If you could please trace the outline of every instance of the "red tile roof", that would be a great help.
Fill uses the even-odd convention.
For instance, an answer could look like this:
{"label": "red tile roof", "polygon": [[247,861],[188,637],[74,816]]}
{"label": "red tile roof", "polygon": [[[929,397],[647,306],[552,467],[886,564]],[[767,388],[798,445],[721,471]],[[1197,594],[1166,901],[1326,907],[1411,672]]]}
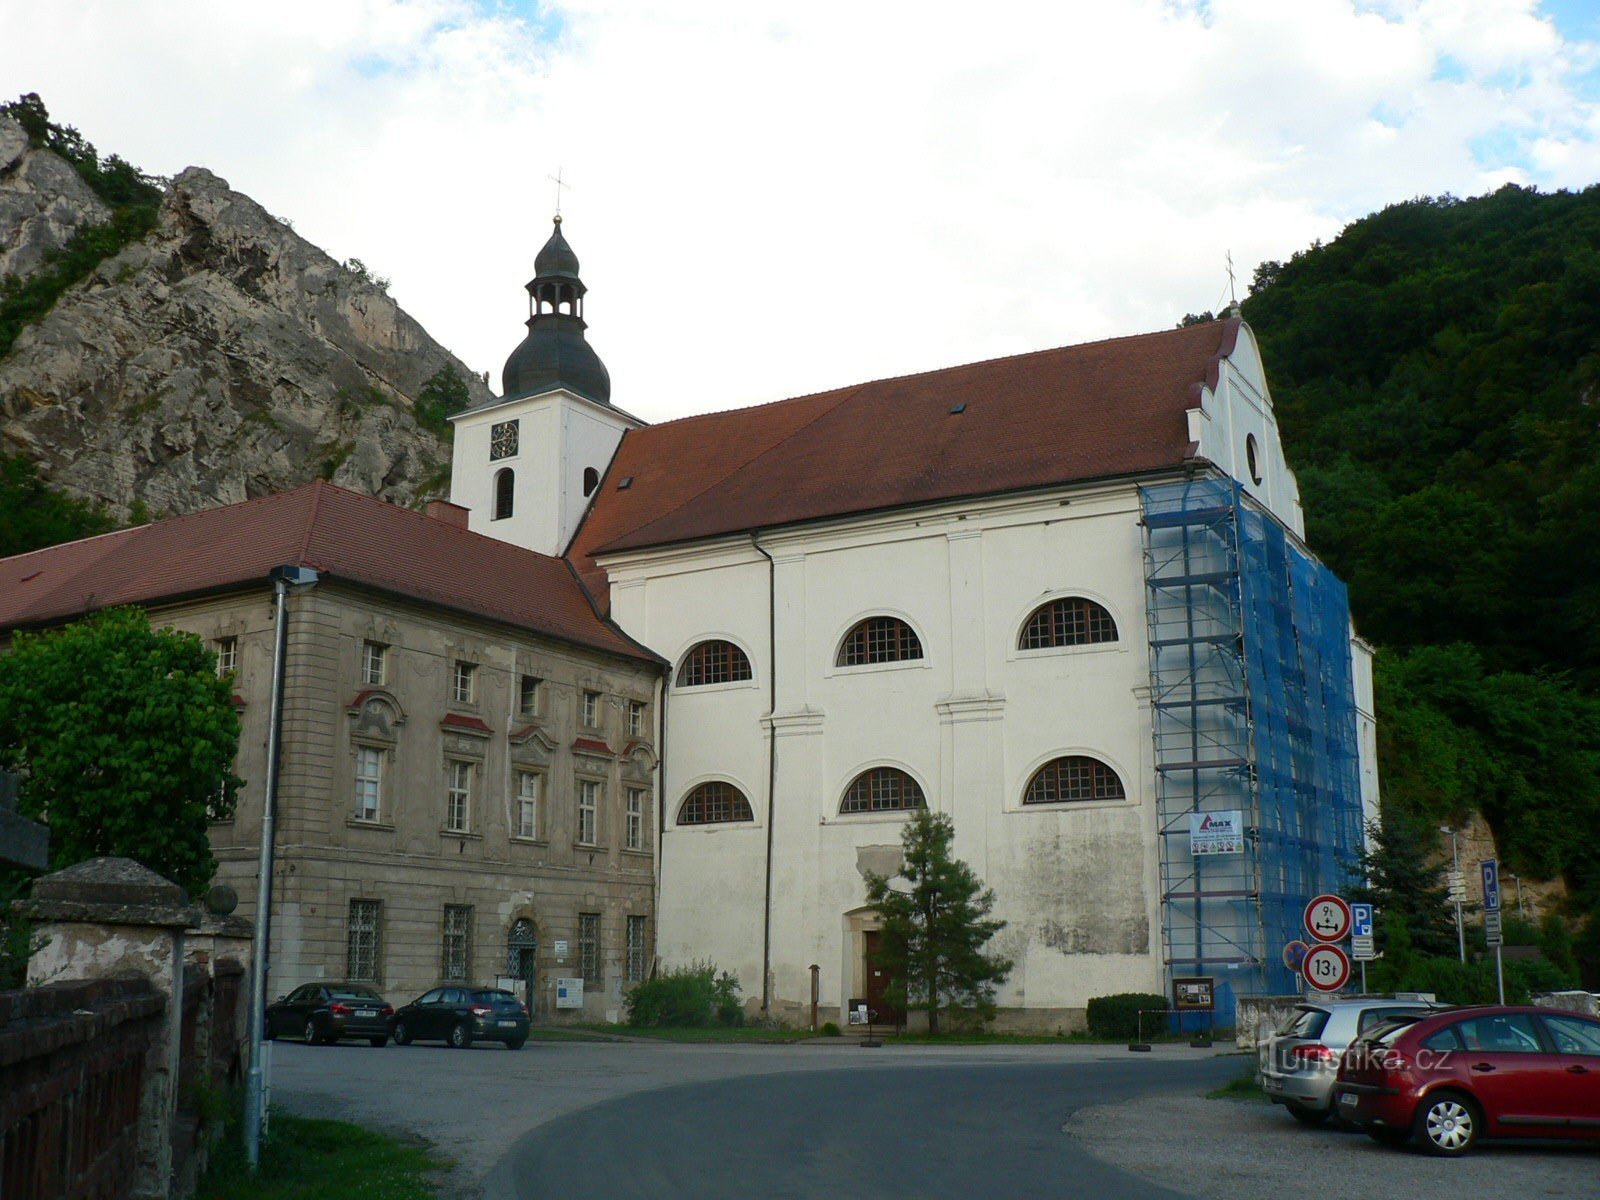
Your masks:
{"label": "red tile roof", "polygon": [[0,629],[46,623],[121,604],[150,604],[192,595],[254,586],[268,592],[267,574],[280,564],[312,567],[329,579],[370,587],[538,632],[563,640],[636,659],[655,657],[599,616],[567,562],[464,530],[450,523],[320,481],[297,489],[230,506],[215,508],[0,560]]}
{"label": "red tile roof", "polygon": [[1241,322],[1230,320],[1003,358],[631,430],[626,435],[569,553],[593,592],[605,596],[605,582],[593,559],[599,553],[661,545],[854,513],[1180,467],[1192,452],[1185,413],[1198,405],[1199,385],[1215,386],[1221,359],[1233,350]]}
{"label": "red tile roof", "polygon": [[601,755],[611,755],[612,753],[607,743],[602,740],[580,736],[574,739],[572,746],[577,751]]}
{"label": "red tile roof", "polygon": [[479,733],[492,733],[491,727],[479,717],[451,712],[446,714],[441,721],[441,727],[457,728]]}

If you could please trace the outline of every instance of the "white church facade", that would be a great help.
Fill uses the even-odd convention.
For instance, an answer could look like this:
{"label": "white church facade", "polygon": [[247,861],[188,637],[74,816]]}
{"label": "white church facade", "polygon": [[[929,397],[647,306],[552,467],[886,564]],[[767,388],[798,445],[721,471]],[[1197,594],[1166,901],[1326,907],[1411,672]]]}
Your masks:
{"label": "white church facade", "polygon": [[[809,1011],[814,984],[826,1020],[857,998],[882,1006],[865,873],[894,871],[906,815],[922,805],[952,815],[958,853],[997,894],[998,949],[1016,964],[997,999],[1007,1026],[1073,1029],[1094,995],[1169,991],[1173,977],[1213,976],[1226,1013],[1235,995],[1290,987],[1280,960],[1292,909],[1338,879],[1377,797],[1369,654],[1350,629],[1342,588],[1305,547],[1297,484],[1285,463],[1255,336],[1239,318],[885,380],[773,404],[648,426],[610,404],[609,378],[583,338],[583,284],[559,226],[538,260],[528,338],[506,364],[504,398],[456,416],[452,502],[467,507],[472,530],[567,558],[611,621],[672,664],[660,702],[656,953],[666,965],[706,958],[735,973],[767,1012],[790,1021]],[[1196,821],[1209,813],[1242,827],[1231,849],[1195,840]]]}

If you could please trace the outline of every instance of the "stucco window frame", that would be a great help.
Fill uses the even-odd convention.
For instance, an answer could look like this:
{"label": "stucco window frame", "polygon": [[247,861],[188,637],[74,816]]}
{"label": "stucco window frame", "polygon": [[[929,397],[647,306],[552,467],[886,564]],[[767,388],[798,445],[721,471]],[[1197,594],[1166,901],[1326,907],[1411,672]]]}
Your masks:
{"label": "stucco window frame", "polygon": [[[442,795],[443,801],[439,833],[442,838],[482,840],[482,780],[484,773],[484,759],[446,749],[442,761]],[[464,829],[449,828],[449,798],[452,766],[458,763],[468,767],[468,782],[466,824]]]}
{"label": "stucco window frame", "polygon": [[[550,822],[551,773],[548,764],[513,761],[511,765],[512,786],[509,798],[511,810],[508,816],[509,841],[515,844],[544,847],[549,845],[548,831]],[[538,786],[535,807],[534,835],[530,837],[520,834],[520,809],[521,803],[520,776],[527,774],[537,778]]]}
{"label": "stucco window frame", "polygon": [[[1065,813],[1098,810],[1136,809],[1142,806],[1142,795],[1129,784],[1138,778],[1116,758],[1100,748],[1075,745],[1054,749],[1034,759],[1007,790],[1004,814]],[[1125,796],[1121,799],[1084,800],[1026,804],[1024,800],[1029,784],[1040,769],[1056,758],[1081,756],[1098,760],[1116,773],[1124,788]]]}
{"label": "stucco window frame", "polygon": [[[393,779],[397,766],[397,746],[395,742],[383,740],[371,735],[351,734],[349,751],[351,768],[348,774],[349,791],[345,799],[345,825],[350,828],[393,832],[396,827],[393,818]],[[364,819],[354,815],[356,769],[359,762],[359,754],[362,749],[372,750],[380,754],[380,772],[378,794],[378,818],[373,820]]]}
{"label": "stucco window frame", "polygon": [[[762,686],[756,657],[748,643],[743,639],[725,631],[701,631],[681,645],[671,659],[672,665],[668,680],[668,691],[675,696],[700,695],[731,691],[754,690]],[[708,641],[726,641],[741,651],[750,667],[750,679],[736,680],[706,684],[680,685],[677,681],[686,657],[694,648]]]}
{"label": "stucco window frame", "polygon": [[[932,790],[923,774],[904,761],[885,758],[868,760],[845,775],[842,782],[833,789],[833,806],[824,812],[820,825],[900,825],[919,811],[937,812]],[[921,790],[925,804],[921,810],[916,808],[849,813],[840,812],[845,795],[856,780],[865,773],[884,768],[899,770],[909,776]]]}
{"label": "stucco window frame", "polygon": [[[731,773],[708,773],[694,778],[681,788],[671,808],[670,821],[665,828],[668,833],[680,832],[684,834],[710,835],[727,830],[746,830],[762,828],[765,824],[763,807],[754,799],[757,793]],[[678,820],[678,815],[687,799],[697,788],[708,783],[725,783],[737,789],[750,805],[752,816],[750,821],[736,821],[682,824]]]}
{"label": "stucco window frame", "polygon": [[[920,623],[902,610],[881,606],[859,611],[836,628],[830,643],[823,671],[823,678],[920,669],[933,670],[935,663],[931,642]],[[920,658],[843,666],[837,663],[846,637],[862,622],[879,617],[892,617],[905,623],[916,637],[923,653]]]}
{"label": "stucco window frame", "polygon": [[[609,774],[586,769],[581,766],[574,771],[574,784],[572,796],[573,814],[572,846],[576,851],[593,852],[608,849],[608,844],[603,839],[603,827],[602,816],[605,810],[607,788],[609,783]],[[595,840],[591,842],[580,841],[581,828],[582,786],[585,782],[597,786],[595,809]]]}
{"label": "stucco window frame", "polygon": [[[1102,593],[1083,587],[1051,590],[1029,601],[1020,617],[1013,622],[1007,644],[1006,661],[1013,662],[1055,657],[1130,652],[1133,645],[1126,636],[1128,624],[1116,605]],[[1118,636],[1116,641],[1029,649],[1022,649],[1020,645],[1023,634],[1031,618],[1041,608],[1058,600],[1076,598],[1092,601],[1105,609],[1117,626]]]}
{"label": "stucco window frame", "polygon": [[[618,842],[618,850],[621,855],[648,860],[653,856],[652,789],[646,784],[624,778],[619,786],[621,793],[621,835]],[[640,846],[630,847],[627,842],[629,813],[626,809],[631,792],[637,792],[642,796],[640,820]]]}

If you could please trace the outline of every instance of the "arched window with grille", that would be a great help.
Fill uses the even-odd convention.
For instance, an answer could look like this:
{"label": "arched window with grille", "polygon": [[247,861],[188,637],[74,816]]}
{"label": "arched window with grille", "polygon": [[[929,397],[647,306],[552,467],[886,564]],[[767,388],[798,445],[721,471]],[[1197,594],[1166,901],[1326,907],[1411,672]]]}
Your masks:
{"label": "arched window with grille", "polygon": [[514,471],[510,467],[499,469],[494,478],[494,519],[499,520],[512,517],[514,509]]}
{"label": "arched window with grille", "polygon": [[677,686],[681,688],[750,680],[752,676],[752,668],[748,657],[742,649],[730,641],[719,639],[711,639],[695,644],[684,657],[677,673]]}
{"label": "arched window with grille", "polygon": [[1114,642],[1119,639],[1115,620],[1104,606],[1083,597],[1065,597],[1042,605],[1031,614],[1023,629],[1019,642],[1019,649],[1030,650]]}
{"label": "arched window with grille", "polygon": [[748,799],[738,788],[724,781],[711,781],[698,786],[689,793],[680,806],[677,818],[677,825],[698,825],[743,822],[753,822],[753,812]]}
{"label": "arched window with grille", "polygon": [[839,810],[841,814],[914,810],[926,807],[925,795],[917,782],[905,771],[890,767],[879,767],[863,772],[854,779],[844,793]]}
{"label": "arched window with grille", "polygon": [[1115,770],[1100,760],[1085,755],[1070,755],[1054,759],[1042,766],[1029,781],[1023,797],[1023,804],[1046,804],[1127,799],[1125,789]]}
{"label": "arched window with grille", "polygon": [[845,636],[840,645],[836,658],[836,666],[844,667],[923,659],[923,650],[915,631],[903,620],[890,616],[874,616],[858,622]]}

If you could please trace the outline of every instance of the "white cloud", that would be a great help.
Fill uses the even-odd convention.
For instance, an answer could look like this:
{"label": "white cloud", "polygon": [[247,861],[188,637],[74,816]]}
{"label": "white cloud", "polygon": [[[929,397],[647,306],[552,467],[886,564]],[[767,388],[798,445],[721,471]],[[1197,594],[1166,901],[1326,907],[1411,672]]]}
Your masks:
{"label": "white cloud", "polygon": [[522,333],[523,284],[547,232],[556,167],[570,180],[567,231],[585,266],[592,339],[613,372],[615,402],[653,420],[998,354],[1165,326],[1220,299],[1229,248],[1243,280],[1261,258],[1281,258],[1382,204],[1428,193],[1473,194],[1508,180],[1578,187],[1600,178],[1600,109],[1581,86],[1598,48],[1565,40],[1530,0],[1220,0],[892,5],[851,3],[554,3],[527,21],[510,9],[460,0],[298,0],[266,6],[199,0],[0,0],[0,78],[42,94],[56,116],[151,171],[206,164],[339,256],[361,256],[438,338],[492,376]]}

